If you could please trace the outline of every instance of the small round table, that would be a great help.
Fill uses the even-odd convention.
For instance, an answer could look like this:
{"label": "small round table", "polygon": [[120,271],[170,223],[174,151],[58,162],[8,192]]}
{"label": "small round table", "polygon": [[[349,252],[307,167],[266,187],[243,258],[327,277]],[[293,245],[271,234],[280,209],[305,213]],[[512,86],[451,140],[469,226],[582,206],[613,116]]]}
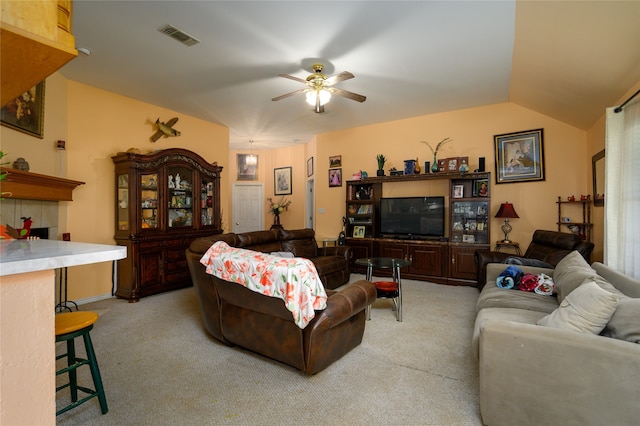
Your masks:
{"label": "small round table", "polygon": [[497,241],[496,244],[494,251],[499,252],[504,248],[513,248],[518,256],[522,256],[521,250],[518,242],[510,241],[507,242],[503,241]]}
{"label": "small round table", "polygon": [[[411,265],[411,261],[406,259],[377,257],[378,258],[363,258],[355,260],[355,263],[360,266],[366,266],[366,280],[372,281],[373,273],[373,269],[392,269],[392,282],[387,281],[373,282],[376,287],[378,298],[392,298],[395,306],[397,321],[402,322],[402,297],[401,276],[400,272],[401,268]],[[370,305],[367,308],[367,319],[370,319]]]}

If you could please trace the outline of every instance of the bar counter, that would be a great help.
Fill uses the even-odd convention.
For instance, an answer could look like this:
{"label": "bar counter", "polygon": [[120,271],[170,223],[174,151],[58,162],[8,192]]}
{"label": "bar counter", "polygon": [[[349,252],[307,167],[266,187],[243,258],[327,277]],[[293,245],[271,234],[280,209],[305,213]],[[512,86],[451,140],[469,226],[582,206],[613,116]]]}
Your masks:
{"label": "bar counter", "polygon": [[0,424],[24,424],[55,425],[55,334],[54,330],[55,284],[55,269],[117,260],[127,257],[126,248],[121,246],[46,240],[0,240]]}

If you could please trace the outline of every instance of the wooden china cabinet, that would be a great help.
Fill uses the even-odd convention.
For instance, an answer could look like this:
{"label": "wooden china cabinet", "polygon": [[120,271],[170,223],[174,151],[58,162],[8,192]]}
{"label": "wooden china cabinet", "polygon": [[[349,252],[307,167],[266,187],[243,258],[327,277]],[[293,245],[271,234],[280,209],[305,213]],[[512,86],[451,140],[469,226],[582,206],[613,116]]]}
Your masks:
{"label": "wooden china cabinet", "polygon": [[220,175],[223,169],[215,163],[209,163],[197,154],[185,149],[174,148],[158,151],[150,154],[120,153],[112,157],[115,167],[116,204],[115,209],[115,243],[128,247],[128,257],[118,262],[118,282],[115,296],[135,302],[142,297],[192,285],[185,257],[185,251],[193,240],[199,237],[222,233],[220,201]]}

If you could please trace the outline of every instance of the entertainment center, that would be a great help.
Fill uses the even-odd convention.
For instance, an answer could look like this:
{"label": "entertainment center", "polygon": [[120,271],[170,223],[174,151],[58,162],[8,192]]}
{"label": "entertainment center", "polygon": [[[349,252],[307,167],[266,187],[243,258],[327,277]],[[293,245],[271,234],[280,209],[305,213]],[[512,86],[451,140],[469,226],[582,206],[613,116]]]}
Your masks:
{"label": "entertainment center", "polygon": [[[354,263],[356,259],[375,257],[390,257],[410,260],[411,264],[403,273],[403,277],[451,285],[476,285],[475,250],[490,249],[490,172],[459,173],[440,173],[372,177],[346,182],[346,242],[352,249],[352,270],[364,273],[363,269]],[[438,188],[430,190],[414,184],[408,196],[395,196],[395,192],[401,192],[396,185],[385,193],[394,183],[431,181]]]}

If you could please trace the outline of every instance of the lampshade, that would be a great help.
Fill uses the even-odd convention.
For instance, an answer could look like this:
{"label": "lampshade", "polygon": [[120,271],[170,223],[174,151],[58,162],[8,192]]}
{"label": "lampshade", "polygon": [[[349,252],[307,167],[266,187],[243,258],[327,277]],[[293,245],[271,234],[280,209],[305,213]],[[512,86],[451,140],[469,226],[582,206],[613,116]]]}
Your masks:
{"label": "lampshade", "polygon": [[501,227],[504,234],[504,239],[501,241],[508,244],[510,241],[508,237],[509,232],[513,229],[509,223],[509,218],[519,218],[519,217],[511,203],[506,202],[502,203],[495,217],[498,218],[504,218],[504,223]]}
{"label": "lampshade", "polygon": [[494,216],[497,218],[519,218],[519,217],[511,203],[505,202],[506,203],[502,203],[496,215]]}
{"label": "lampshade", "polygon": [[317,90],[311,90],[306,93],[306,102],[314,107],[316,104],[316,97],[319,96],[320,100],[320,105],[324,105],[329,102],[331,98],[331,94],[328,90],[324,89]]}

